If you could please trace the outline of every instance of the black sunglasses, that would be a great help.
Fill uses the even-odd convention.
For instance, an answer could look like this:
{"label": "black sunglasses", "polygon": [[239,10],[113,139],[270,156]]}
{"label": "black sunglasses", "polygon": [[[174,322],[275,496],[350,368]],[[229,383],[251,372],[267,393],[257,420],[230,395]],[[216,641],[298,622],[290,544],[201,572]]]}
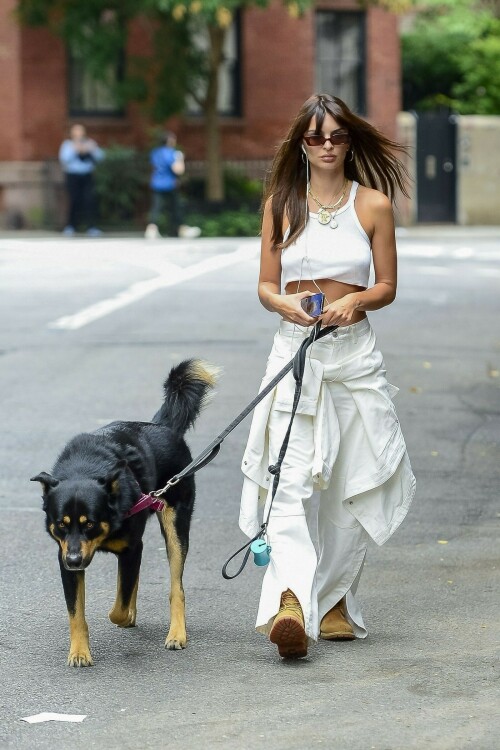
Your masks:
{"label": "black sunglasses", "polygon": [[323,146],[329,140],[332,146],[350,143],[350,138],[348,132],[341,132],[339,133],[334,133],[327,137],[321,134],[304,135],[303,138],[307,145],[315,147],[316,146]]}

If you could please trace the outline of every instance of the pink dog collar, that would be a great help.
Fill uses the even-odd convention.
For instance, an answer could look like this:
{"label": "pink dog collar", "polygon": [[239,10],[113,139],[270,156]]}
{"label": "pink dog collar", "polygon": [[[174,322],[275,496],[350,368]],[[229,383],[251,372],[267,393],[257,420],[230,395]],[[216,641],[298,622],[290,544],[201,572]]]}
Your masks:
{"label": "pink dog collar", "polygon": [[125,515],[125,518],[129,517],[146,509],[149,508],[154,511],[160,511],[164,509],[165,503],[161,500],[150,495],[142,494],[137,502],[129,509]]}

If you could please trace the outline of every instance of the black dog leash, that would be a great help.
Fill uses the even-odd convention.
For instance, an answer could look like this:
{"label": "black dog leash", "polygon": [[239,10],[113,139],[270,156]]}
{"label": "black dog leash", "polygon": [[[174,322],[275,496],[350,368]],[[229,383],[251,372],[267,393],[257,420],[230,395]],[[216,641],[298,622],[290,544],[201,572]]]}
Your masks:
{"label": "black dog leash", "polygon": [[183,479],[191,475],[211,462],[217,455],[224,440],[243,420],[273,389],[285,376],[292,368],[296,382],[303,374],[305,363],[305,353],[307,349],[313,342],[322,338],[335,330],[339,326],[331,326],[320,329],[317,322],[308,338],[304,340],[294,357],[270,382],[220,434],[195,458],[180,472],[171,478],[164,487],[151,493],[152,497],[159,498],[175,485]]}
{"label": "black dog leash", "polygon": [[[310,336],[303,341],[291,363],[295,382],[295,390],[290,419],[280,450],[276,463],[268,467],[268,471],[274,476],[270,502],[266,518],[262,524],[258,533],[239,549],[227,560],[222,569],[222,575],[227,581],[236,578],[244,569],[248,560],[253,542],[263,538],[266,534],[273,502],[279,485],[281,468],[287,450],[292,427],[300,399],[305,368],[306,349],[315,341],[339,327],[333,326],[317,331],[319,324],[316,324]],[[246,551],[241,564],[237,571],[232,575],[227,574],[227,565],[245,549]],[[283,376],[292,368],[288,366],[276,377]],[[262,545],[264,549],[271,550],[267,545]]]}
{"label": "black dog leash", "polygon": [[[286,453],[293,423],[300,398],[306,358],[306,351],[311,344],[327,335],[339,327],[334,325],[322,329],[319,321],[313,328],[308,338],[303,341],[294,357],[220,434],[193,460],[180,472],[170,479],[163,488],[152,492],[149,497],[158,499],[166,493],[170,488],[208,464],[218,455],[222,442],[243,420],[275,387],[291,369],[296,383],[290,421],[276,463],[269,467],[269,471],[274,477],[270,504],[266,519],[262,524],[259,532],[228,559],[222,569],[222,576],[228,580],[236,578],[243,570],[248,560],[251,550],[252,543],[263,538],[266,532],[270,516],[273,501],[279,484],[281,467]],[[234,575],[227,574],[227,565],[245,549],[246,551],[241,566]]]}
{"label": "black dog leash", "polygon": [[[248,560],[253,542],[264,538],[269,521],[273,502],[277,491],[280,479],[281,467],[283,461],[287,450],[292,427],[301,393],[303,377],[305,366],[305,355],[307,346],[310,342],[305,340],[298,351],[296,356],[300,355],[299,359],[294,360],[293,374],[296,382],[292,409],[289,423],[276,463],[268,467],[269,473],[273,475],[273,482],[271,498],[266,519],[261,525],[259,532],[244,545],[239,549],[227,560],[222,569],[222,575],[227,581],[236,578],[244,569]],[[242,552],[247,548],[239,569],[232,575],[227,574],[227,568],[230,562]]]}

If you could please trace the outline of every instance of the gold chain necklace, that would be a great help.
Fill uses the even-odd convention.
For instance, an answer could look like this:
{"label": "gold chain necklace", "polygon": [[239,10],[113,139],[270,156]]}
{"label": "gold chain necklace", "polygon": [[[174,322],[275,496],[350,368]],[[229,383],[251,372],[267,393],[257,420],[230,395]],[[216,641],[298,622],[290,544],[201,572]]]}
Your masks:
{"label": "gold chain necklace", "polygon": [[325,225],[329,224],[334,229],[338,227],[338,223],[335,219],[336,214],[345,196],[348,182],[347,178],[345,178],[342,188],[342,193],[339,199],[333,205],[323,205],[311,190],[310,183],[308,186],[308,192],[311,197],[318,206],[319,208],[317,216],[317,219],[320,224]]}
{"label": "gold chain necklace", "polygon": [[[317,205],[328,209],[332,209],[336,207],[342,200],[343,196],[341,196],[337,202],[333,204],[329,203],[330,204],[322,204],[317,197],[313,192],[309,182],[308,189],[309,193],[313,199],[317,204]],[[345,178],[341,187],[339,191],[336,191],[330,200],[333,201],[338,194],[345,189],[347,182],[347,178]]]}

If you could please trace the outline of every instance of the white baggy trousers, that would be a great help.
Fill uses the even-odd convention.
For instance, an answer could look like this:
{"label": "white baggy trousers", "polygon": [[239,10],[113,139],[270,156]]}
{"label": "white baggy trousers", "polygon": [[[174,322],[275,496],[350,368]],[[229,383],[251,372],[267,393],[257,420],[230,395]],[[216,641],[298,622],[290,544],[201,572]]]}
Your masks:
{"label": "white baggy trousers", "polygon": [[[341,328],[312,345],[308,351],[301,399],[293,424],[287,451],[282,465],[278,489],[273,502],[267,532],[272,554],[263,581],[256,625],[258,631],[268,634],[278,611],[282,592],[290,588],[299,599],[304,615],[306,633],[311,640],[317,640],[322,617],[345,595],[347,615],[356,637],[363,638],[367,633],[356,597],[369,537],[381,544],[391,535],[404,518],[415,492],[415,481],[391,397],[398,390],[387,382],[382,358],[369,322],[365,321]],[[242,465],[245,474],[240,513],[240,527],[250,537],[257,533],[261,508],[266,519],[271,499],[272,478],[267,468],[276,461],[289,423],[295,383],[290,372],[256,408]],[[310,330],[282,321],[272,349],[262,387],[291,359]],[[315,488],[320,490],[318,513],[313,517],[310,500]]]}

